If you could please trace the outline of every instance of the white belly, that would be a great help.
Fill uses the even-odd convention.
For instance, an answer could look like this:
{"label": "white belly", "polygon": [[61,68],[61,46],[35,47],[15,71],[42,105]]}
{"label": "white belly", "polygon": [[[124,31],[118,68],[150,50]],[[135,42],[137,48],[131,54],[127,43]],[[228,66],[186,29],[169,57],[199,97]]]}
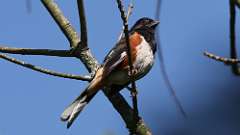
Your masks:
{"label": "white belly", "polygon": [[133,66],[134,66],[134,69],[137,69],[139,71],[137,75],[136,74],[136,79],[140,79],[141,78],[149,72],[154,63],[154,56],[153,52],[151,48],[148,44],[144,39],[144,38],[141,39],[143,40],[142,43],[138,46],[137,47],[137,56],[135,61],[136,61]]}

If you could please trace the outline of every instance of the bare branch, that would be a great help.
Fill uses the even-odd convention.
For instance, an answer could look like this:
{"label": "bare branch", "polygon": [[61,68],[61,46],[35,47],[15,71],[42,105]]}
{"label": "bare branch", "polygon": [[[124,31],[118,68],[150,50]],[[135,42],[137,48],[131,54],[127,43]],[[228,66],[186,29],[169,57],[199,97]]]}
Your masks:
{"label": "bare branch", "polygon": [[38,49],[22,48],[17,48],[5,47],[1,47],[0,45],[0,52],[5,53],[15,54],[28,55],[38,55],[51,56],[66,57],[74,57],[71,52],[72,51],[66,50],[59,50],[43,49]]}
{"label": "bare branch", "polygon": [[[124,32],[126,41],[127,49],[128,58],[128,62],[130,69],[130,74],[132,90],[131,93],[132,97],[133,107],[134,115],[133,115],[135,123],[135,129],[137,128],[137,124],[139,120],[138,110],[137,97],[137,91],[136,84],[134,80],[135,80],[133,74],[133,67],[131,53],[131,49],[129,39],[129,37],[128,24],[124,9],[123,5],[121,0],[117,0],[118,7],[121,14],[121,17],[123,22],[124,28]],[[133,130],[132,134],[135,134],[136,132],[136,130]]]}
{"label": "bare branch", "polygon": [[222,62],[229,65],[230,64],[235,64],[240,63],[240,60],[238,59],[227,58],[216,55],[208,52],[204,52],[204,55],[212,59],[217,61]]}
{"label": "bare branch", "polygon": [[54,0],[41,0],[41,1],[47,9],[51,15],[62,31],[67,38],[70,43],[70,47],[73,48],[77,48],[80,42],[80,39],[77,33],[74,28],[73,28],[71,24],[63,14],[56,3],[55,4]]}
{"label": "bare branch", "polygon": [[87,25],[85,13],[84,4],[83,0],[77,0],[78,8],[80,22],[81,32],[81,44],[80,48],[87,48],[88,46],[88,42],[87,29]]}
{"label": "bare branch", "polygon": [[33,65],[22,61],[16,59],[3,54],[0,54],[0,58],[4,59],[10,62],[17,64],[30,69],[36,71],[46,74],[59,77],[72,79],[86,81],[91,81],[91,77],[85,76],[84,77],[76,75],[70,74],[61,73],[53,71],[46,69],[36,66]]}

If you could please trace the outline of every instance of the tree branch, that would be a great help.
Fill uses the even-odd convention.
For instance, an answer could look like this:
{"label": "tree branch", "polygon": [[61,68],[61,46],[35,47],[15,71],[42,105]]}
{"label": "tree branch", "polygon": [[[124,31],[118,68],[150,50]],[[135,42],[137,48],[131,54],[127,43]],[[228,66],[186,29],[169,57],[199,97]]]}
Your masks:
{"label": "tree branch", "polygon": [[70,47],[74,49],[77,48],[80,42],[80,39],[77,33],[65,16],[63,14],[56,3],[55,4],[54,0],[41,0],[41,1],[49,12],[64,34],[67,38],[70,43]]}
{"label": "tree branch", "polygon": [[86,81],[91,81],[91,77],[86,76],[82,77],[84,76],[81,76],[70,74],[61,73],[53,71],[46,69],[30,64],[16,59],[3,54],[0,54],[0,58],[4,59],[10,62],[17,64],[30,69],[36,71],[46,74],[59,77],[72,79]]}
{"label": "tree branch", "polygon": [[[121,14],[122,22],[123,20],[124,31],[126,42],[127,48],[128,62],[130,69],[130,74],[132,90],[131,92],[133,105],[133,110],[134,114],[133,116],[135,124],[133,125],[135,125],[135,129],[137,129],[137,124],[139,120],[138,110],[137,95],[137,91],[136,84],[134,80],[135,80],[133,74],[133,67],[132,60],[131,49],[129,39],[129,37],[128,24],[124,9],[123,5],[121,0],[116,0],[118,5],[119,10]],[[136,134],[136,130],[133,130],[132,134]]]}
{"label": "tree branch", "polygon": [[66,57],[74,57],[74,55],[72,55],[71,51],[67,50],[59,50],[43,49],[38,49],[22,48],[17,48],[5,47],[1,47],[0,45],[0,52],[5,53],[15,54],[28,55],[38,55],[51,56]]}
{"label": "tree branch", "polygon": [[240,60],[238,59],[227,58],[219,56],[216,55],[208,52],[204,52],[204,55],[212,59],[217,61],[222,62],[228,65],[231,64],[231,65],[234,64],[240,63]]}
{"label": "tree branch", "polygon": [[87,25],[85,13],[84,4],[83,0],[77,0],[78,8],[79,17],[81,30],[81,46],[79,47],[84,48],[88,48],[88,42],[87,29]]}

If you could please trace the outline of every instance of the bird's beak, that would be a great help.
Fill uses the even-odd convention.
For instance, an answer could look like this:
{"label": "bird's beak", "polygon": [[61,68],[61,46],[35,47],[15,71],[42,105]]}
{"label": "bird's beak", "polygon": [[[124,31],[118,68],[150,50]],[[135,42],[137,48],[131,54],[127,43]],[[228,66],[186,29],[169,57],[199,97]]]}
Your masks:
{"label": "bird's beak", "polygon": [[154,21],[153,24],[152,22],[150,27],[154,28],[161,22],[159,21]]}

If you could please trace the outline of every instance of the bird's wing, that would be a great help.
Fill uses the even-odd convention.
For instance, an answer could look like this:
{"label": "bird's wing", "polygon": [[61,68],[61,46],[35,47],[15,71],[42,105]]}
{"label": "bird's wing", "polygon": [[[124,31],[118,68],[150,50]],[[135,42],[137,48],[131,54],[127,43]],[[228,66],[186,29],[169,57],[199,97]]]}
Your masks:
{"label": "bird's wing", "polygon": [[[124,37],[116,44],[116,45],[108,54],[105,58],[103,66],[104,74],[104,75],[108,75],[114,70],[119,68],[122,69],[126,69],[128,65],[128,61],[127,50],[126,41]],[[142,39],[141,35],[137,32],[131,32],[129,38],[129,40],[131,48],[132,54],[131,52],[132,57],[130,58],[135,59],[136,55],[136,46],[140,45],[142,41]]]}
{"label": "bird's wing", "polygon": [[109,73],[110,73],[120,64],[126,59],[127,59],[127,49],[125,41],[125,38],[122,38],[116,45],[115,47],[111,49],[111,50],[105,58],[103,63],[104,75],[109,75]]}

